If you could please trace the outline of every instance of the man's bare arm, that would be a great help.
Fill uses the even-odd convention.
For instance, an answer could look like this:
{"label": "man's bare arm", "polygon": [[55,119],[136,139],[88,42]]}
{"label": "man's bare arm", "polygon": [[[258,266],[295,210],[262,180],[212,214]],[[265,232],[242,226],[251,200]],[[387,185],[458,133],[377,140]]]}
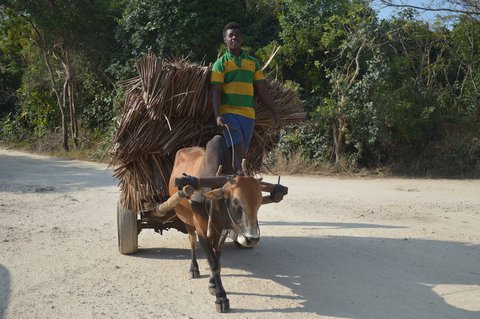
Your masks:
{"label": "man's bare arm", "polygon": [[265,81],[261,81],[254,84],[255,90],[255,91],[259,96],[262,100],[272,112],[275,125],[276,129],[280,127],[280,120],[279,113],[274,101],[268,91],[266,87]]}
{"label": "man's bare arm", "polygon": [[216,122],[216,124],[220,127],[224,127],[225,123],[222,116],[219,113],[221,102],[221,98],[222,84],[213,84],[212,86],[213,90],[212,95],[212,102],[214,114]]}

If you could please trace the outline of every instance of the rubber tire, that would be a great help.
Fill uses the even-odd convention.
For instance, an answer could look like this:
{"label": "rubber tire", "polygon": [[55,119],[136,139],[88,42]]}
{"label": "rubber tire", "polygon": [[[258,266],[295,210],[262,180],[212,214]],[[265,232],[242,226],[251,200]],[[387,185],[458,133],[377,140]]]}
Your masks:
{"label": "rubber tire", "polygon": [[138,237],[137,218],[137,214],[123,207],[119,201],[117,204],[117,220],[118,238],[118,242],[119,250],[121,254],[132,254],[138,251]]}

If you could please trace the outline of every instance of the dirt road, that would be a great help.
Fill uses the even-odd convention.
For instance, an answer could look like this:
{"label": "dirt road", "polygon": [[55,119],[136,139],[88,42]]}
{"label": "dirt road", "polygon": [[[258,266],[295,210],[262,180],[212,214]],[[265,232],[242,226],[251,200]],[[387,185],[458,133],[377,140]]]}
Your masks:
{"label": "dirt road", "polygon": [[[140,251],[132,256],[120,255],[117,250],[116,203],[119,192],[110,170],[105,165],[43,157],[0,149],[0,319],[61,318],[285,318],[400,318],[445,319],[480,318],[480,180],[358,179],[314,177],[283,177],[281,183],[289,187],[289,193],[281,203],[262,206],[260,213],[262,240],[254,250],[239,250],[229,241],[222,256],[224,284],[232,307],[231,313],[221,315],[215,312],[214,299],[207,291],[207,262],[200,253],[201,279],[188,279],[189,255],[187,236],[174,230],[159,235],[150,230],[141,231],[139,239]],[[265,177],[268,181],[275,182],[276,177]]]}

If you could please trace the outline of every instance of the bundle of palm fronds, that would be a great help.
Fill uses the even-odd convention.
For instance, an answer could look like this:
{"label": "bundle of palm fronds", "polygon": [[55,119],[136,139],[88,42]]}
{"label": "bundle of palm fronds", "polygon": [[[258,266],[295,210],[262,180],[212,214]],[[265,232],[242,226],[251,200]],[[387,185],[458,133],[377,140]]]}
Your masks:
{"label": "bundle of palm fronds", "polygon": [[[210,90],[210,70],[208,66],[190,63],[185,59],[161,60],[150,54],[139,59],[136,64],[138,76],[124,82],[126,93],[124,112],[113,142],[112,163],[115,167],[114,175],[119,179],[122,193],[121,199],[126,207],[133,211],[141,211],[145,202],[162,201],[168,197],[168,182],[172,168],[175,154],[180,148],[199,145],[204,146],[218,131],[214,122]],[[275,145],[273,121],[270,110],[260,102],[256,106],[257,115],[254,136],[247,158],[250,170],[259,171],[264,153]],[[279,82],[267,82],[269,91],[277,105],[281,119],[283,124],[301,121],[305,116],[299,99],[294,91],[286,88]]]}

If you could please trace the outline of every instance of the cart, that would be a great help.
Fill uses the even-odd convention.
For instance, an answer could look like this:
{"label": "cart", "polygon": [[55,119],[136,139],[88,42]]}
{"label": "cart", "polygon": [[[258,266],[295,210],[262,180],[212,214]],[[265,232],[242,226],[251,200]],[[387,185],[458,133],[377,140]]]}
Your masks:
{"label": "cart", "polygon": [[[138,251],[138,235],[144,229],[152,229],[161,235],[166,230],[174,229],[186,234],[188,233],[186,227],[182,221],[177,217],[173,208],[183,199],[189,197],[195,191],[205,187],[216,188],[222,187],[231,176],[196,177],[187,175],[175,178],[175,186],[179,188],[176,193],[160,202],[154,210],[149,210],[134,212],[124,207],[120,199],[117,204],[117,215],[118,245],[120,253],[125,254],[132,254]],[[275,184],[259,181],[263,193],[269,193],[263,195],[262,204],[279,203],[288,192],[288,188],[280,184],[280,180]]]}
{"label": "cart", "polygon": [[[196,146],[205,146],[218,132],[211,103],[210,66],[190,63],[186,58],[161,59],[150,53],[138,59],[136,65],[138,75],[123,82],[126,94],[123,113],[113,140],[111,164],[114,168],[114,177],[119,180],[121,195],[117,207],[118,245],[121,254],[129,254],[138,251],[138,234],[144,229],[151,229],[160,234],[167,230],[176,229],[181,232],[188,233],[186,227],[176,215],[173,209],[188,191],[194,191],[204,187],[218,188],[224,185],[229,176],[196,177],[192,176],[177,177],[179,192],[169,197],[168,186],[176,152],[182,148]],[[250,172],[259,172],[263,162],[263,155],[274,147],[277,141],[274,132],[275,128],[269,107],[260,100],[256,104],[256,116],[254,134],[249,151],[246,156]],[[277,81],[266,81],[268,89],[277,107],[283,125],[302,122],[306,114],[296,91],[285,86]],[[279,184],[261,183],[262,190],[269,194],[264,197],[263,203],[279,202],[289,190]],[[150,204],[156,205],[153,209],[144,206]]]}

